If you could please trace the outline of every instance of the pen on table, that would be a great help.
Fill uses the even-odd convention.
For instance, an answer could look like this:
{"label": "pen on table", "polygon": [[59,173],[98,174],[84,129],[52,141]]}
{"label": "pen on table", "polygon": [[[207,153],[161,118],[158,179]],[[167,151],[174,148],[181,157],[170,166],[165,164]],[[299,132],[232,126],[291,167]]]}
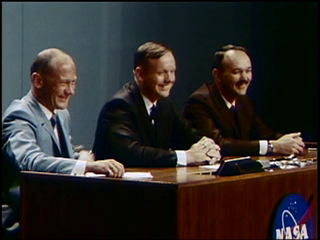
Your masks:
{"label": "pen on table", "polygon": [[291,160],[297,157],[296,156],[295,154],[292,154],[287,157],[286,158],[286,159]]}

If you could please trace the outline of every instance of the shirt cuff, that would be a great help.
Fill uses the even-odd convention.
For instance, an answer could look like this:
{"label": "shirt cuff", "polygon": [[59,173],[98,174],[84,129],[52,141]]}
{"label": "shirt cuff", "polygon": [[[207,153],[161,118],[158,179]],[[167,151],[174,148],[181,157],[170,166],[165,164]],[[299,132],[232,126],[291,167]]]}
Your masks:
{"label": "shirt cuff", "polygon": [[266,140],[260,140],[259,143],[260,147],[259,152],[260,155],[265,155],[267,154],[268,146],[268,141]]}
{"label": "shirt cuff", "polygon": [[72,158],[77,159],[79,158],[80,154],[78,152],[74,152],[72,156]]}
{"label": "shirt cuff", "polygon": [[85,171],[86,165],[86,161],[77,160],[75,165],[71,173],[71,175],[82,176],[83,176]]}
{"label": "shirt cuff", "polygon": [[184,151],[178,150],[176,151],[175,151],[177,155],[177,166],[187,166],[186,152]]}

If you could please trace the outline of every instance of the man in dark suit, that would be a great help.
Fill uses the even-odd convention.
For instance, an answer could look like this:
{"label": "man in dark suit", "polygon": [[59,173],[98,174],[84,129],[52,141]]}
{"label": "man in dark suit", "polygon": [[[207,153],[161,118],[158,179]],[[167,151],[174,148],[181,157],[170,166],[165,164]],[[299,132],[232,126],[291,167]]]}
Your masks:
{"label": "man in dark suit", "polygon": [[[121,177],[124,172],[124,166],[113,159],[94,161],[94,156],[87,151],[81,151],[79,154],[74,151],[71,143],[70,128],[70,117],[67,107],[71,96],[75,93],[75,89],[77,77],[76,72],[76,67],[72,58],[66,53],[59,49],[51,48],[41,51],[35,59],[31,67],[31,90],[21,99],[13,101],[5,111],[2,117],[2,194],[2,212],[12,220],[8,221],[2,219],[2,234],[6,229],[10,229],[10,225],[18,218],[20,201],[19,192],[19,174],[21,170],[26,170],[77,175],[82,175],[87,172],[102,173],[106,173],[110,176],[115,177]],[[10,206],[14,209],[13,214],[6,214],[10,211]],[[10,217],[13,215],[17,217]]]}
{"label": "man in dark suit", "polygon": [[97,158],[115,158],[127,167],[173,167],[181,165],[183,166],[195,164],[214,163],[220,159],[220,150],[219,146],[215,144],[213,140],[205,137],[201,138],[194,133],[190,127],[185,124],[177,114],[168,98],[171,89],[175,81],[175,74],[176,66],[174,57],[172,51],[167,47],[162,44],[151,42],[147,42],[139,47],[134,57],[134,81],[127,83],[103,106],[98,119],[94,144],[93,151]]}
{"label": "man in dark suit", "polygon": [[301,154],[304,146],[300,133],[293,133],[284,135],[278,132],[273,131],[264,124],[254,110],[252,104],[246,95],[247,88],[252,80],[252,70],[251,61],[245,48],[228,44],[214,54],[214,63],[212,69],[212,74],[215,81],[207,82],[198,89],[188,98],[183,112],[183,116],[199,133],[214,139],[215,142],[221,146],[221,156],[231,155],[242,156],[253,155],[278,154],[282,155],[297,154]]}

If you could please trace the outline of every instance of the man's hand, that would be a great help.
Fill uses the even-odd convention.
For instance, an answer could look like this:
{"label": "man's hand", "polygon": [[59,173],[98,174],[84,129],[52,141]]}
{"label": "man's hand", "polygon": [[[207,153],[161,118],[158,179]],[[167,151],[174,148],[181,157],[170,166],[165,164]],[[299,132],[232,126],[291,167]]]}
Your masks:
{"label": "man's hand", "polygon": [[85,150],[81,150],[79,153],[79,157],[78,160],[89,161],[93,162],[94,160],[95,162],[95,157],[93,153],[90,151]]}
{"label": "man's hand", "polygon": [[273,152],[276,153],[286,155],[295,154],[297,155],[302,154],[304,149],[305,145],[301,137],[301,133],[299,132],[297,133],[295,133],[287,134],[276,140],[270,141],[273,144],[274,148]]}
{"label": "man's hand", "polygon": [[211,139],[206,137],[202,137],[198,142],[192,145],[190,149],[186,151],[187,153],[187,165],[200,165],[204,163],[206,161],[210,163],[208,164],[213,164],[218,161],[219,161],[221,157],[220,152],[220,147],[214,143],[215,142]]}
{"label": "man's hand", "polygon": [[109,159],[105,160],[98,160],[93,162],[89,161],[87,162],[85,172],[92,172],[98,174],[105,174],[110,177],[122,177],[125,171],[123,164],[113,159]]}
{"label": "man's hand", "polygon": [[210,159],[209,162],[210,165],[217,163],[219,160],[220,162],[221,157],[220,152],[220,147],[216,144],[214,144],[214,147],[209,150],[206,154]]}

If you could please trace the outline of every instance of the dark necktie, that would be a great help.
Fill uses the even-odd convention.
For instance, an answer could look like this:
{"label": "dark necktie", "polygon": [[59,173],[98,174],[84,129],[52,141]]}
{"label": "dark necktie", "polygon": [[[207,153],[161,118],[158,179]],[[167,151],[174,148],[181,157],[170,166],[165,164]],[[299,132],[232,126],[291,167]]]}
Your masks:
{"label": "dark necktie", "polygon": [[51,124],[53,128],[54,129],[57,123],[57,116],[55,115],[53,115],[50,120]]}
{"label": "dark necktie", "polygon": [[155,143],[154,147],[158,146],[157,145],[157,138],[156,123],[156,106],[154,105],[153,104],[150,110],[150,117],[152,126],[151,130],[152,129],[154,137],[154,142],[155,140],[154,145]]}
{"label": "dark necktie", "polygon": [[240,128],[239,124],[237,110],[236,112],[236,107],[233,105],[231,105],[230,110],[232,114],[235,121],[237,127],[240,132]]}
{"label": "dark necktie", "polygon": [[231,105],[230,110],[231,111],[234,116],[236,112],[236,110],[234,105]]}
{"label": "dark necktie", "polygon": [[66,141],[63,134],[61,125],[60,120],[59,120],[57,115],[53,115],[50,120],[51,124],[54,130],[55,126],[57,126],[57,129],[59,138],[61,153],[61,157],[69,157]]}
{"label": "dark necktie", "polygon": [[156,106],[154,105],[152,105],[150,113],[150,116],[151,120],[155,121],[156,115]]}

